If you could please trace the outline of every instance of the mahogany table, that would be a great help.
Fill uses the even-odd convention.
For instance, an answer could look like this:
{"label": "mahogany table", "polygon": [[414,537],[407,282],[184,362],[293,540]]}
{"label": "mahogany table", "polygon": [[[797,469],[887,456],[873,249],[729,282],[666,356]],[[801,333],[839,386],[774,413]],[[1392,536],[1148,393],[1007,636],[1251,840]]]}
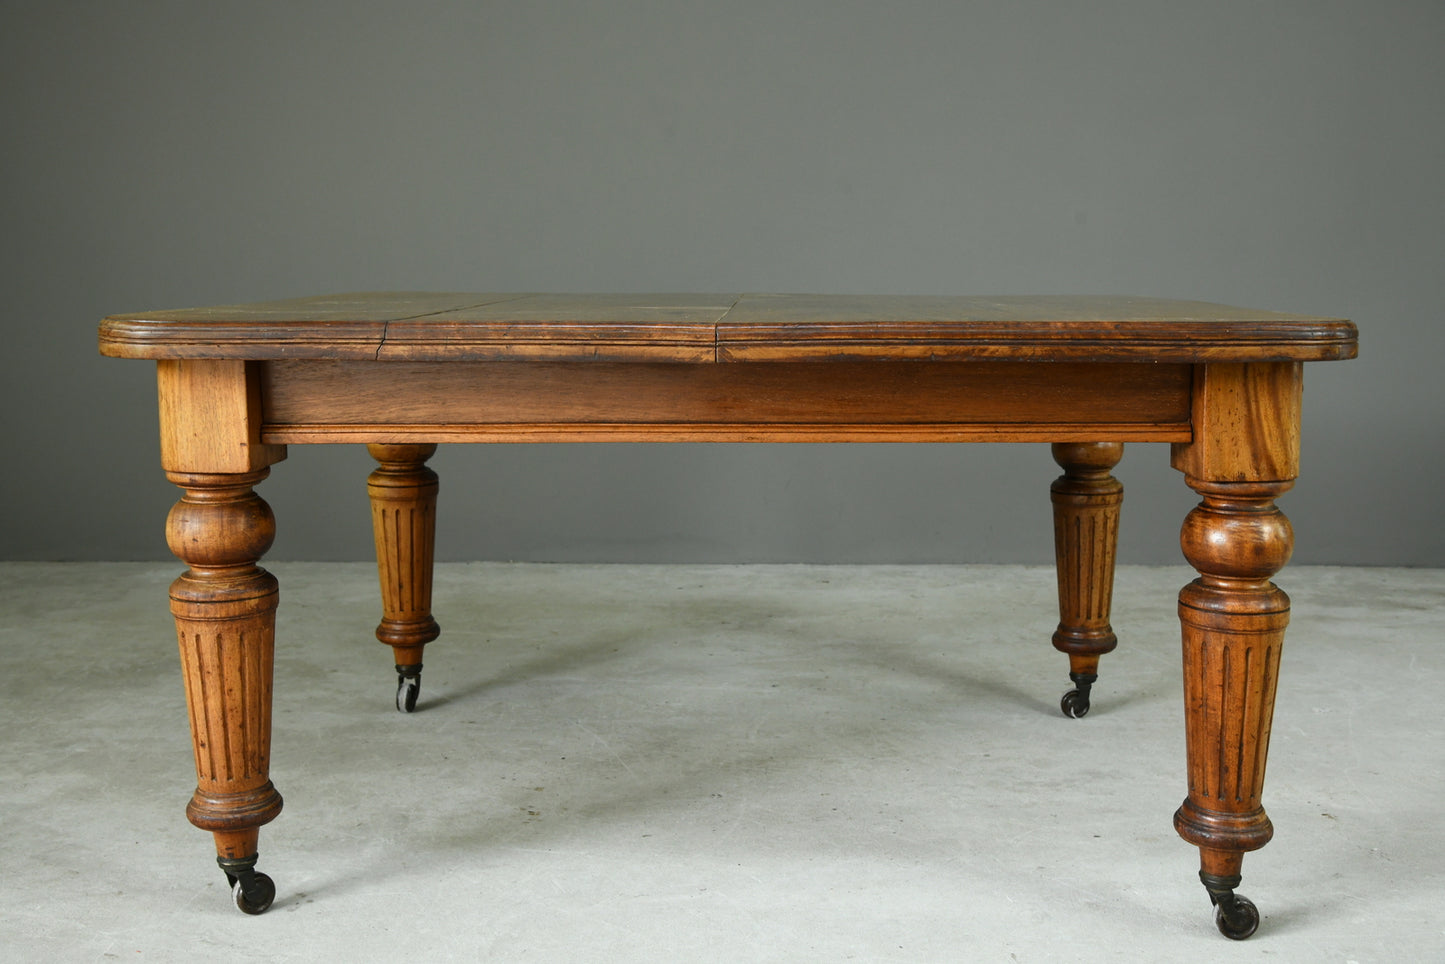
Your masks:
{"label": "mahogany table", "polygon": [[294,443],[364,442],[380,464],[369,480],[383,603],[378,639],[394,648],[400,709],[415,708],[425,645],[439,635],[430,607],[437,476],[424,464],[439,442],[715,441],[720,442],[1048,442],[1064,473],[1052,484],[1060,617],[1052,645],[1068,655],[1073,686],[1060,705],[1067,716],[1085,715],[1101,658],[1117,645],[1109,620],[1121,485],[1111,474],[1126,442],[1171,442],[1173,464],[1202,499],[1182,523],[1182,553],[1200,576],[1180,591],[1189,794],[1173,819],[1178,833],[1201,851],[1201,874],[1223,934],[1247,938],[1259,924],[1255,905],[1236,893],[1244,853],[1265,845],[1273,831],[1260,801],[1288,597],[1270,581],[1292,554],[1292,527],[1273,501],[1297,478],[1303,362],[1354,358],[1358,334],[1350,321],[1137,297],[875,297],[783,295],[607,295],[368,293],[114,316],[100,325],[102,354],[157,360],[162,466],[184,493],[167,519],[168,544],[189,567],[171,587],[199,779],[186,815],[213,838],[239,908],[260,914],[274,899],[274,883],[255,869],[259,828],[277,816],[283,801],[268,776],[276,580],[257,564],[274,539],[273,514],[253,489]]}

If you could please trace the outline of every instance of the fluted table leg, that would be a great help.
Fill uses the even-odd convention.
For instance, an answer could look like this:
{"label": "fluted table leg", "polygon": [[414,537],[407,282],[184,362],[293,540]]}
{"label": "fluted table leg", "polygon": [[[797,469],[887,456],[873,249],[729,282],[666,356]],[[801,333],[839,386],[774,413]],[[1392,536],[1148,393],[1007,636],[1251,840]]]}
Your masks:
{"label": "fluted table leg", "polygon": [[1274,833],[1262,797],[1281,651],[1290,608],[1289,597],[1270,580],[1289,560],[1293,546],[1293,528],[1273,500],[1291,488],[1298,473],[1301,366],[1297,363],[1211,364],[1196,370],[1194,389],[1194,441],[1174,446],[1173,462],[1202,500],[1186,517],[1181,533],[1182,554],[1200,575],[1180,591],[1187,754],[1188,796],[1173,818],[1178,833],[1200,849],[1200,878],[1216,908],[1216,925],[1229,938],[1247,939],[1259,925],[1259,913],[1252,902],[1237,894],[1244,854],[1264,846]]}
{"label": "fluted table leg", "polygon": [[1123,486],[1110,472],[1123,456],[1123,443],[1053,443],[1052,456],[1065,472],[1050,486],[1053,506],[1060,621],[1052,639],[1054,647],[1070,657],[1070,678],[1076,687],[1065,694],[1060,705],[1066,716],[1083,717],[1090,709],[1090,687],[1096,682],[1100,657],[1116,648],[1117,640],[1109,622]]}
{"label": "fluted table leg", "polygon": [[257,564],[274,540],[275,524],[270,508],[252,489],[269,474],[269,466],[285,458],[286,448],[260,441],[260,374],[256,364],[237,360],[160,360],[157,365],[162,468],[184,494],[166,518],[167,545],[189,567],[170,588],[170,606],[176,624],[197,774],[197,787],[186,810],[192,824],[213,834],[218,858],[240,910],[257,915],[269,907],[276,893],[271,879],[255,870],[260,828],[281,813],[282,799],[269,778],[275,614],[278,598],[277,580]]}
{"label": "fluted table leg", "polygon": [[1289,597],[1269,580],[1290,557],[1293,539],[1290,523],[1272,500],[1292,483],[1208,483],[1190,479],[1190,485],[1204,497],[1184,523],[1181,540],[1185,557],[1201,574],[1180,592],[1179,609],[1182,627],[1189,785],[1188,797],[1174,818],[1180,836],[1201,848],[1201,880],[1219,909],[1221,930],[1235,938],[1249,937],[1258,923],[1258,913],[1250,902],[1236,895],[1244,853],[1262,847],[1274,832],[1261,800],[1282,643],[1289,616]]}
{"label": "fluted table leg", "polygon": [[168,545],[190,567],[171,585],[170,602],[176,624],[199,783],[186,812],[192,824],[214,834],[219,864],[233,885],[238,906],[248,913],[262,913],[271,903],[276,890],[268,877],[255,871],[260,827],[279,815],[283,800],[269,779],[275,612],[278,598],[277,580],[256,564],[275,538],[272,511],[251,488],[269,473],[265,470],[235,475],[168,472],[169,479],[184,489],[183,497],[170,512],[167,523]]}
{"label": "fluted table leg", "polygon": [[380,466],[368,477],[383,613],[376,635],[379,641],[392,647],[398,679],[397,708],[405,713],[414,710],[418,698],[424,645],[437,638],[441,632],[431,613],[436,501],[439,485],[438,476],[424,464],[437,450],[433,444],[370,444],[367,449]]}

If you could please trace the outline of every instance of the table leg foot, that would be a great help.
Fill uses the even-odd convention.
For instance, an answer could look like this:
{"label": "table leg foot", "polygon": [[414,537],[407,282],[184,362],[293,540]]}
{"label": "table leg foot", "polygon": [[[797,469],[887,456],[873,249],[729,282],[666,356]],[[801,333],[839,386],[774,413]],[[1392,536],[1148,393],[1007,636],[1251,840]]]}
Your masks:
{"label": "table leg foot", "polygon": [[238,909],[249,915],[259,915],[269,909],[275,898],[276,888],[269,875],[256,871],[257,855],[253,854],[245,858],[234,858],[218,857],[217,863],[225,874],[232,889],[232,895]]}
{"label": "table leg foot", "polygon": [[1089,713],[1091,687],[1097,680],[1097,674],[1087,673],[1071,673],[1070,677],[1076,688],[1067,691],[1063,694],[1060,704],[1063,715],[1073,718],[1081,718]]}
{"label": "table leg foot", "polygon": [[1233,940],[1244,940],[1256,933],[1260,920],[1259,911],[1251,900],[1235,892],[1241,881],[1241,875],[1215,875],[1201,871],[1199,876],[1215,908],[1215,924],[1221,934]]}
{"label": "table leg foot", "polygon": [[1109,623],[1120,510],[1124,487],[1110,472],[1123,456],[1123,443],[1055,443],[1051,448],[1054,459],[1065,471],[1051,486],[1054,521],[1060,621],[1052,640],[1054,647],[1070,657],[1070,677],[1075,687],[1064,694],[1060,704],[1063,715],[1077,719],[1089,713],[1091,687],[1097,680],[1100,657],[1116,648],[1117,639]]}
{"label": "table leg foot", "polygon": [[370,444],[367,449],[380,465],[368,478],[384,617],[376,629],[377,640],[392,647],[398,679],[396,706],[400,712],[414,712],[419,695],[424,645],[440,636],[440,630],[431,613],[436,501],[439,485],[438,476],[424,464],[437,450],[433,444]]}
{"label": "table leg foot", "polygon": [[422,669],[422,663],[410,665],[397,665],[398,683],[396,697],[396,706],[398,711],[408,713],[414,712],[420,692],[420,677]]}

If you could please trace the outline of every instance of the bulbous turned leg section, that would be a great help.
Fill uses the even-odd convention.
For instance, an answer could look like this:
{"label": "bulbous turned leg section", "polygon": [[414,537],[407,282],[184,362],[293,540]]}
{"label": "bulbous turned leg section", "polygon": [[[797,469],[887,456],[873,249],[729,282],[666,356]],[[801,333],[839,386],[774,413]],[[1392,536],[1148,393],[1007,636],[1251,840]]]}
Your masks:
{"label": "bulbous turned leg section", "polygon": [[1109,623],[1120,511],[1124,487],[1110,472],[1123,456],[1123,443],[1056,443],[1052,445],[1053,458],[1065,471],[1050,487],[1053,507],[1060,621],[1052,639],[1054,647],[1070,657],[1070,677],[1076,688],[1065,693],[1060,704],[1065,716],[1082,717],[1090,710],[1090,690],[1096,681],[1100,657],[1116,648],[1117,639]]}
{"label": "bulbous turned leg section", "polygon": [[1201,576],[1181,590],[1179,602],[1183,645],[1189,792],[1173,821],[1183,839],[1201,848],[1201,878],[1216,908],[1216,920],[1222,934],[1244,940],[1258,925],[1258,912],[1250,901],[1236,894],[1244,853],[1265,846],[1274,832],[1261,800],[1282,643],[1289,615],[1289,598],[1269,580],[1287,563],[1294,543],[1290,524],[1272,500],[1292,486],[1292,482],[1205,482],[1190,478],[1189,483],[1204,499],[1187,517],[1180,537],[1184,555]]}
{"label": "bulbous turned leg section", "polygon": [[264,911],[275,892],[268,878],[254,871],[260,827],[280,814],[282,800],[269,778],[275,611],[278,597],[277,580],[256,564],[274,539],[274,521],[268,506],[251,488],[268,474],[266,470],[229,475],[168,472],[168,477],[186,491],[167,519],[169,548],[190,567],[171,586],[170,599],[177,630],[197,771],[197,788],[186,810],[192,824],[213,833],[220,864],[233,884],[240,882],[249,914]]}
{"label": "bulbous turned leg section", "polygon": [[397,710],[413,712],[419,695],[424,645],[438,637],[441,631],[431,614],[431,602],[435,533],[435,510],[439,483],[437,475],[424,464],[436,452],[436,445],[394,444],[370,444],[367,451],[381,464],[368,478],[384,617],[376,630],[377,640],[392,647],[398,677]]}

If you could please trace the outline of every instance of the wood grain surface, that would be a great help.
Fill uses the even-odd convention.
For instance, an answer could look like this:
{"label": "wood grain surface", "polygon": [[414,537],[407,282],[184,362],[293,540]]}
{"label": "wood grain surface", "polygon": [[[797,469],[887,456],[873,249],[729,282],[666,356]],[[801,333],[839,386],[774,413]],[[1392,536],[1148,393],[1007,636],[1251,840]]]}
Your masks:
{"label": "wood grain surface", "polygon": [[1182,365],[965,363],[942,365],[879,363],[728,365],[559,363],[273,361],[261,363],[262,440],[270,443],[335,441],[660,441],[678,439],[721,441],[1017,441],[1046,439],[1188,441],[1193,366]]}
{"label": "wood grain surface", "polygon": [[116,315],[101,322],[100,351],[106,355],[135,358],[447,360],[651,361],[696,363],[867,360],[946,361],[1000,359],[1041,361],[1238,362],[1334,360],[1355,357],[1358,332],[1349,321],[1185,301],[1123,296],[1036,296],[972,297],[728,294],[494,294],[381,292],[338,295],[249,304]]}

